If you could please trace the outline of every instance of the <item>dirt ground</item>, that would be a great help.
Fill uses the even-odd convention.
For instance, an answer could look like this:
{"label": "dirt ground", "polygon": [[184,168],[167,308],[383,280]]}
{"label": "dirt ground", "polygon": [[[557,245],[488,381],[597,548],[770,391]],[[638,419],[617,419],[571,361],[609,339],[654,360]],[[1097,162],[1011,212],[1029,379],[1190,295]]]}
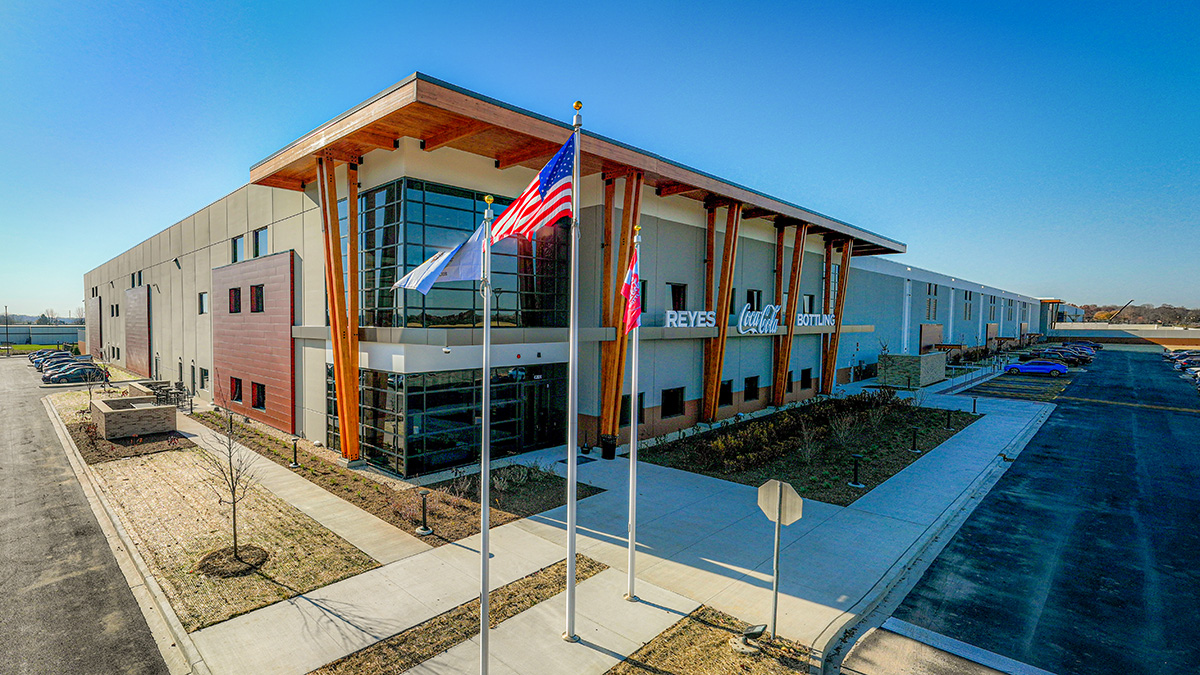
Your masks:
{"label": "dirt ground", "polygon": [[608,675],[657,675],[730,674],[773,675],[804,673],[809,671],[807,648],[785,639],[763,640],[758,642],[763,652],[754,655],[734,653],[728,644],[730,639],[739,636],[748,624],[706,606],[701,606],[608,671]]}
{"label": "dirt ground", "polygon": [[169,451],[94,465],[109,499],[188,632],[377,567],[370,557],[259,486],[238,507],[239,543],[258,545],[270,553],[267,562],[254,574],[229,579],[207,578],[195,571],[196,565],[205,554],[231,544],[229,509],[219,504],[217,494],[209,488],[196,450]]}
{"label": "dirt ground", "polygon": [[[389,638],[314,671],[314,675],[381,675],[403,672],[479,634],[479,600],[475,599]],[[489,627],[494,628],[502,622],[564,591],[566,584],[566,562],[562,561],[490,592]],[[608,566],[581,555],[576,555],[577,584],[604,570]]]}

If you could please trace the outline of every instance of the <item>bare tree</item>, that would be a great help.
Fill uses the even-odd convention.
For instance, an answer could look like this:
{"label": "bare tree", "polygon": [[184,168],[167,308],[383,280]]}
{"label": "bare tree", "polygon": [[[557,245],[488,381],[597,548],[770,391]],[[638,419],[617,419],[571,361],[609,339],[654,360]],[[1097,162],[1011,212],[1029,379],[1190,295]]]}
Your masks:
{"label": "bare tree", "polygon": [[216,434],[209,435],[218,449],[211,452],[200,452],[201,465],[211,480],[206,483],[216,493],[221,504],[228,504],[231,508],[231,523],[234,558],[239,561],[237,507],[258,483],[258,478],[253,466],[257,456],[238,450],[232,412],[226,411],[228,418],[228,433]]}

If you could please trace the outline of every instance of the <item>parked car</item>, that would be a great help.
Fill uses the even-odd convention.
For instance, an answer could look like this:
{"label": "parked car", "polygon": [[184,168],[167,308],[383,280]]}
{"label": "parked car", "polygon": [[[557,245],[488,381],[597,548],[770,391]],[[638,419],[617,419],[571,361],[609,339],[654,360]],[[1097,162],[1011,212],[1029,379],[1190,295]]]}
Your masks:
{"label": "parked car", "polygon": [[93,364],[85,362],[72,361],[53,364],[43,370],[43,377],[81,368],[99,368]]}
{"label": "parked car", "polygon": [[58,369],[42,375],[42,381],[45,383],[51,383],[57,376],[79,373],[86,374],[97,373],[99,378],[97,381],[104,379],[104,370],[95,366],[86,365],[82,366],[74,366]]}
{"label": "parked car", "polygon": [[63,357],[57,356],[44,359],[36,363],[35,367],[39,372],[43,372],[48,368],[52,367],[57,364],[62,364],[74,361],[74,359],[68,355]]}
{"label": "parked car", "polygon": [[1190,356],[1195,356],[1200,355],[1200,350],[1181,350],[1177,351],[1165,350],[1163,354],[1163,359],[1170,361],[1176,360]]}
{"label": "parked car", "polygon": [[1173,367],[1176,370],[1182,370],[1187,368],[1200,366],[1200,357],[1188,357],[1190,358],[1181,359],[1174,362]]}
{"label": "parked car", "polygon": [[1046,374],[1052,377],[1057,377],[1066,374],[1068,370],[1067,366],[1060,362],[1042,359],[1038,359],[1020,363],[1011,363],[1006,366],[1006,372],[1011,375],[1022,374]]}
{"label": "parked car", "polygon": [[1024,362],[1041,359],[1042,360],[1060,360],[1058,353],[1050,352],[1043,350],[1037,350],[1024,354],[1018,354],[1018,360]]}
{"label": "parked car", "polygon": [[51,358],[67,356],[68,357],[71,355],[67,352],[58,350],[45,352],[31,358],[30,361],[36,365],[45,360]]}
{"label": "parked car", "polygon": [[96,377],[95,381],[104,381],[104,373],[101,369],[94,367],[87,367],[85,368],[79,368],[50,376],[49,382],[55,384],[77,382],[87,382],[91,377]]}
{"label": "parked car", "polygon": [[29,360],[32,361],[36,358],[42,356],[47,355],[52,352],[61,351],[54,348],[44,348],[32,352],[27,355]]}
{"label": "parked car", "polygon": [[1065,350],[1044,350],[1039,355],[1039,359],[1057,360],[1073,366],[1084,365],[1088,360],[1087,358],[1074,352],[1070,352]]}
{"label": "parked car", "polygon": [[1100,350],[1104,348],[1103,344],[1091,341],[1077,340],[1065,344],[1072,345],[1077,345],[1089,347],[1095,350]]}

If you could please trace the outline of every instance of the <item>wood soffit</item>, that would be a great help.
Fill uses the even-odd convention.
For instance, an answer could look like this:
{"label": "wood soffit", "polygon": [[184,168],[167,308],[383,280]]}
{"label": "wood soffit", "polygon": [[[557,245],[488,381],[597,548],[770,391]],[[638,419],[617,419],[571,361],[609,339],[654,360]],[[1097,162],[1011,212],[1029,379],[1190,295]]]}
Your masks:
{"label": "wood soffit", "polygon": [[[515,166],[539,169],[571,132],[569,125],[461,89],[418,73],[309,133],[251,168],[251,183],[299,191],[316,182],[317,159],[320,155],[339,163],[355,162],[371,150],[397,148],[401,138],[417,138],[427,152],[446,146],[493,159],[500,170]],[[658,196],[676,196],[704,201],[708,208],[726,208],[733,203],[743,203],[743,219],[762,218],[784,226],[808,221],[811,233],[854,237],[856,256],[905,252],[904,244],[680,165],[657,156],[590,133],[585,126],[581,143],[581,171],[584,176],[603,172],[605,179],[643,172],[646,186],[655,188]]]}

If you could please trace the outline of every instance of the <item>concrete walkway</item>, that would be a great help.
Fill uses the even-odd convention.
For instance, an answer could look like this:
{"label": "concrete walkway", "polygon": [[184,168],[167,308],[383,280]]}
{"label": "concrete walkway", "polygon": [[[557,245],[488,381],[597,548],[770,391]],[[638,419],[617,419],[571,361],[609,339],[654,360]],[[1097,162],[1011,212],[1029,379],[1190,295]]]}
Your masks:
{"label": "concrete walkway", "polygon": [[[334,495],[283,466],[263,457],[237,443],[236,450],[255,459],[254,469],[262,486],[382,564],[387,564],[429,550],[430,546],[415,536]],[[218,451],[222,442],[214,431],[180,412],[177,417],[178,430],[196,443],[212,451]]]}
{"label": "concrete walkway", "polygon": [[[1007,465],[999,455],[1015,456],[1054,408],[1051,404],[981,398],[978,411],[986,415],[847,508],[806,500],[804,518],[782,531],[779,634],[811,646],[822,656],[840,640],[842,632],[875,605],[904,569],[973,496],[986,491]],[[769,621],[773,528],[756,506],[757,488],[643,463],[639,467],[639,578],[755,624]],[[620,570],[626,570],[627,461],[619,459],[586,463],[579,467],[580,480],[608,491],[579,503],[580,552]],[[552,541],[563,540],[565,509],[557,509],[515,524]],[[925,405],[970,410],[972,400],[961,397],[929,395]]]}
{"label": "concrete walkway", "polygon": [[[612,568],[580,584],[578,594],[579,645],[562,642],[563,598],[553,598],[501,624],[491,635],[495,672],[544,673],[601,673],[702,603],[756,624],[769,620],[772,527],[756,506],[756,488],[650,464],[639,465],[639,520],[638,595],[648,602],[635,604],[621,600],[626,562],[627,460],[582,462],[579,480],[608,490],[579,502],[579,552],[608,564]],[[842,632],[875,605],[905,568],[974,495],[986,490],[1006,465],[1000,454],[1015,455],[1054,407],[1038,402],[980,399],[978,411],[988,414],[847,508],[808,501],[803,519],[783,530],[780,633],[825,653],[839,642]],[[377,569],[192,633],[192,638],[214,673],[305,673],[471,600],[478,595],[478,535],[459,542],[400,558]],[[491,588],[497,588],[565,558],[565,507],[492,529]],[[323,513],[306,501],[325,501],[322,489],[275,485],[272,490],[350,541],[370,541],[373,537],[353,533],[352,512]],[[471,640],[418,667],[415,672],[472,672],[478,669],[478,644]],[[563,475],[562,448],[523,455],[524,461],[550,463]],[[970,409],[970,398],[930,395],[925,405]],[[307,482],[280,466],[263,461],[272,479]]]}

